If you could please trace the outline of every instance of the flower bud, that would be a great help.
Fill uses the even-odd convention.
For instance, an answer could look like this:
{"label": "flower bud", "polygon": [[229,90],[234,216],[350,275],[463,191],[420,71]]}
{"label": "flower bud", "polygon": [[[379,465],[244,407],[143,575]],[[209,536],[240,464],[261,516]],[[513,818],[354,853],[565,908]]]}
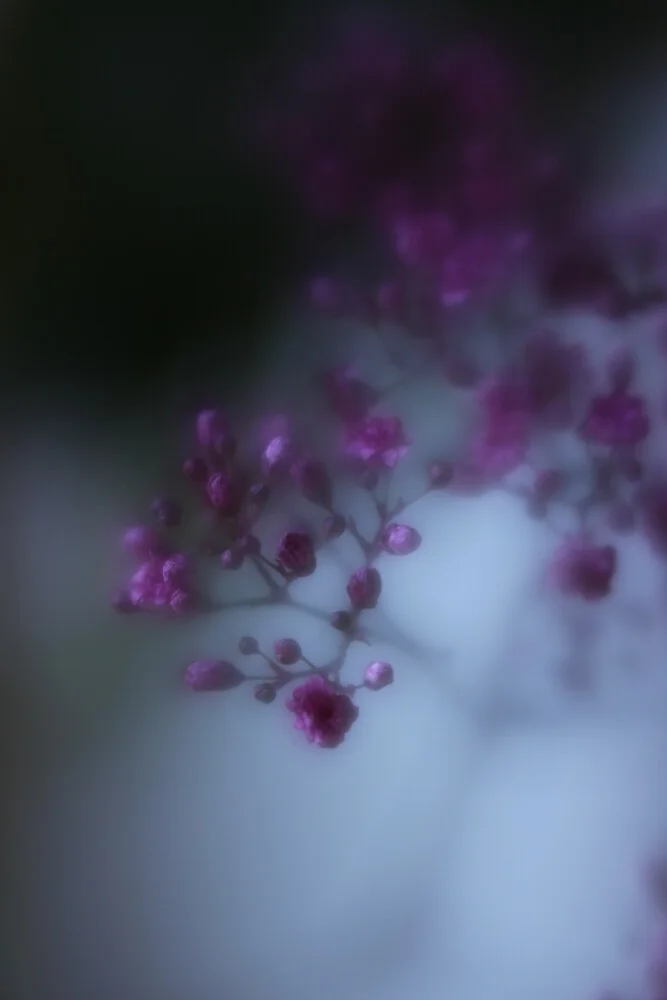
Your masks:
{"label": "flower bud", "polygon": [[167,528],[178,527],[181,523],[183,511],[182,506],[177,500],[169,497],[159,497],[151,504],[151,512],[158,523]]}
{"label": "flower bud", "polygon": [[288,468],[293,458],[294,450],[292,439],[287,434],[281,434],[272,438],[266,446],[262,455],[262,461],[263,467],[266,473],[276,475],[285,472]]}
{"label": "flower bud", "polygon": [[330,476],[325,464],[319,461],[307,459],[294,462],[291,468],[291,476],[305,498],[319,506],[330,509],[332,500],[332,485]]}
{"label": "flower bud", "polygon": [[377,569],[373,567],[362,567],[351,576],[347,585],[347,594],[355,608],[367,610],[375,608],[380,596],[382,583],[380,575]]}
{"label": "flower bud", "polygon": [[302,653],[301,647],[295,640],[288,638],[284,638],[275,642],[274,647],[274,657],[277,662],[284,666],[291,666],[300,660]]}
{"label": "flower bud", "polygon": [[207,492],[210,502],[220,513],[224,517],[235,517],[240,511],[243,500],[242,493],[237,483],[224,473],[219,472],[213,474],[209,479],[207,485]]}
{"label": "flower bud", "polygon": [[389,663],[381,661],[373,661],[366,669],[364,675],[364,685],[369,689],[377,691],[391,684],[394,679],[394,672],[392,667]]}
{"label": "flower bud", "polygon": [[254,696],[257,701],[265,704],[269,704],[276,700],[276,685],[270,682],[263,682],[256,685],[254,691]]}
{"label": "flower bud", "polygon": [[421,544],[422,539],[419,533],[413,528],[409,526],[395,523],[390,523],[383,531],[381,537],[381,544],[384,550],[388,553],[396,555],[405,555],[410,554],[416,550]]}
{"label": "flower bud", "polygon": [[227,661],[221,660],[200,660],[190,664],[185,672],[185,683],[192,691],[203,692],[229,690],[241,684],[247,678],[234,665]]}
{"label": "flower bud", "polygon": [[259,652],[259,644],[256,638],[251,636],[244,636],[239,641],[239,652],[243,655],[252,655]]}

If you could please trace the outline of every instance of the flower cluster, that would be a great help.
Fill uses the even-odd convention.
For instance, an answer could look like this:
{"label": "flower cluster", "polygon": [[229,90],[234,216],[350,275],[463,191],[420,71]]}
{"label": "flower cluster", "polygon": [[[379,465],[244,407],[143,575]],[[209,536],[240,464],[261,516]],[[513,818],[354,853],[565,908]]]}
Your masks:
{"label": "flower cluster", "polygon": [[[517,86],[493,49],[480,43],[443,51],[414,42],[414,36],[367,25],[336,40],[331,51],[298,73],[292,90],[267,118],[262,138],[277,154],[286,175],[317,218],[357,219],[375,242],[381,236],[386,270],[377,280],[352,283],[323,275],[310,282],[310,301],[333,319],[356,313],[379,338],[391,362],[404,376],[408,367],[386,336],[389,330],[432,371],[442,373],[444,391],[467,392],[473,419],[460,454],[436,456],[425,471],[428,490],[508,488],[513,472],[528,466],[533,485],[519,489],[533,514],[545,518],[568,487],[568,469],[536,462],[537,446],[557,431],[575,434],[590,456],[592,489],[577,505],[581,529],[557,545],[547,573],[554,587],[583,601],[600,601],[612,593],[620,559],[616,547],[592,532],[590,512],[603,510],[612,531],[628,531],[638,519],[657,550],[667,552],[667,487],[663,480],[646,481],[643,450],[651,428],[650,406],[636,387],[632,349],[611,360],[603,387],[596,383],[593,361],[584,349],[537,322],[514,318],[517,282],[528,277],[546,305],[581,306],[619,316],[648,303],[643,291],[626,295],[615,259],[648,252],[654,276],[665,263],[667,240],[640,240],[631,224],[594,232],[577,218],[558,158],[534,147],[522,131]],[[289,416],[274,413],[244,445],[222,410],[204,409],[193,422],[194,449],[181,468],[191,498],[208,512],[204,537],[194,540],[179,498],[162,495],[151,506],[152,524],[129,529],[123,546],[138,562],[115,601],[116,610],[181,617],[239,606],[213,602],[197,588],[199,562],[214,559],[224,573],[250,566],[266,586],[267,596],[252,604],[290,604],[293,582],[316,574],[320,549],[347,533],[358,544],[359,564],[346,583],[347,606],[333,610],[329,623],[341,642],[337,657],[325,664],[309,660],[295,637],[282,637],[267,651],[250,635],[240,640],[239,655],[263,662],[264,673],[245,673],[227,660],[194,660],[184,678],[194,691],[228,690],[252,679],[258,702],[273,703],[283,688],[292,687],[286,705],[306,739],[321,747],[339,746],[357,718],[356,692],[384,688],[394,680],[391,664],[371,661],[359,685],[344,685],[340,676],[350,644],[367,641],[361,618],[381,602],[383,581],[375,562],[381,554],[406,558],[423,544],[418,531],[400,519],[408,503],[388,504],[388,477],[412,447],[400,417],[379,408],[388,390],[370,383],[346,363],[319,373],[317,381],[325,407],[338,423],[340,454],[327,462],[304,447]],[[515,345],[511,363],[499,371],[484,371],[471,350],[471,323],[491,310],[505,317]],[[289,502],[290,492],[308,501],[322,518],[312,531],[293,521],[269,552],[261,537],[263,512]],[[351,474],[370,493],[378,515],[376,532],[367,538],[336,501],[336,480]]]}

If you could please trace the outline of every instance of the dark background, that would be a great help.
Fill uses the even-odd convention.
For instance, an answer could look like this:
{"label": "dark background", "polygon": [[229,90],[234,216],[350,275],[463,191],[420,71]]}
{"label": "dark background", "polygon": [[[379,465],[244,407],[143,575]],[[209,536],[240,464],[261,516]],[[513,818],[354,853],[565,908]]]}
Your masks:
{"label": "dark background", "polygon": [[[321,4],[251,0],[232,5],[194,0],[175,9],[164,3],[160,14],[141,0],[127,6],[67,0],[16,2],[5,7],[0,68],[0,299],[3,342],[2,404],[6,410],[50,408],[96,422],[112,421],[122,407],[160,406],[161,390],[181,370],[192,394],[244,383],[271,330],[277,307],[286,299],[305,260],[316,254],[295,208],[248,168],[233,130],[245,79],[274,79],[281,60],[287,65],[326,10]],[[439,4],[422,4],[426,15],[457,26],[496,25],[538,69],[538,99],[561,126],[577,118],[591,88],[654,53],[666,37],[664,6],[651,0],[610,4],[547,2],[531,5],[493,1],[468,4],[454,15]],[[205,356],[209,347],[221,361],[198,369],[193,355]]]}

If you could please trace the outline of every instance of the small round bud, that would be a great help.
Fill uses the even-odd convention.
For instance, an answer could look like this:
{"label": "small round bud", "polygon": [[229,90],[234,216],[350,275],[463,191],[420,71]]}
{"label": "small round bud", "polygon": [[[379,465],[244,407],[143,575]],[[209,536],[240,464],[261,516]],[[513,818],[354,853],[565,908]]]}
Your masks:
{"label": "small round bud", "polygon": [[430,464],[428,471],[428,480],[431,489],[437,489],[446,487],[451,481],[453,474],[453,468],[451,463],[446,461],[435,461]]}
{"label": "small round bud", "polygon": [[292,478],[304,497],[313,503],[330,510],[332,497],[332,485],[330,476],[326,465],[322,462],[314,460],[298,460],[291,465],[291,472]]}
{"label": "small round bud", "polygon": [[242,493],[237,483],[224,473],[219,472],[213,474],[209,479],[207,485],[207,494],[211,504],[218,510],[223,517],[235,517],[240,511],[243,501]]}
{"label": "small round bud", "polygon": [[221,564],[225,570],[236,570],[242,567],[244,560],[244,553],[235,547],[224,550],[220,556]]}
{"label": "small round bud", "polygon": [[263,682],[255,686],[254,695],[255,699],[264,704],[269,704],[276,700],[276,689],[275,684],[268,682]]}
{"label": "small round bud", "polygon": [[322,528],[324,536],[328,540],[336,539],[342,536],[346,529],[346,520],[342,515],[336,514],[325,519]]}
{"label": "small round bud", "polygon": [[239,652],[243,655],[252,655],[258,653],[260,648],[257,639],[251,636],[244,636],[239,641]]}
{"label": "small round bud", "polygon": [[233,664],[222,660],[200,660],[190,664],[185,672],[185,683],[192,691],[203,692],[229,690],[239,686],[246,678]]}
{"label": "small round bud", "polygon": [[288,638],[284,638],[275,642],[274,647],[274,657],[277,662],[284,666],[291,666],[298,662],[302,655],[302,651],[300,646],[295,640]]}
{"label": "small round bud", "polygon": [[352,616],[348,611],[340,610],[333,613],[330,620],[332,627],[342,632],[347,632],[352,628],[353,622]]}
{"label": "small round bud", "polygon": [[394,678],[394,672],[392,667],[389,663],[381,661],[373,661],[366,669],[364,675],[364,685],[371,690],[379,690],[387,686],[393,682]]}
{"label": "small round bud", "polygon": [[167,497],[159,497],[151,505],[151,512],[158,523],[167,528],[178,527],[181,523],[183,511],[182,506],[177,500]]}
{"label": "small round bud", "polygon": [[398,524],[391,522],[383,531],[381,537],[381,544],[383,548],[387,553],[397,555],[405,555],[410,554],[415,551],[421,544],[422,539],[419,533],[413,528],[407,525]]}
{"label": "small round bud", "polygon": [[185,476],[193,482],[202,483],[207,480],[209,473],[208,467],[205,461],[199,457],[190,457],[184,461],[182,469]]}

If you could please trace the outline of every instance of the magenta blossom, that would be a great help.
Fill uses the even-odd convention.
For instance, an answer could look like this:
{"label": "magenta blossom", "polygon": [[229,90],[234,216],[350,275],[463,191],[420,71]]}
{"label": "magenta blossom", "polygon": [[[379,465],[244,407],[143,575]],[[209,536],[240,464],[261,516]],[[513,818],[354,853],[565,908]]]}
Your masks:
{"label": "magenta blossom", "polygon": [[277,554],[277,561],[284,571],[295,576],[308,576],[316,569],[316,558],[312,538],[304,532],[293,531],[285,534],[280,541]]}
{"label": "magenta blossom", "polygon": [[229,476],[221,472],[217,472],[210,477],[207,484],[207,495],[212,506],[218,510],[222,517],[235,517],[240,512],[243,502],[243,496],[239,485]]}
{"label": "magenta blossom", "polygon": [[550,568],[551,579],[564,593],[577,595],[589,601],[595,601],[606,597],[610,594],[617,567],[617,553],[615,547],[608,545],[600,546],[592,543],[582,536],[571,536],[564,541],[556,553]]}
{"label": "magenta blossom", "polygon": [[347,694],[341,692],[321,676],[314,676],[295,689],[287,703],[287,709],[296,715],[294,727],[302,731],[308,741],[324,748],[334,748],[340,745],[358,716],[358,709]]}
{"label": "magenta blossom", "polygon": [[366,465],[393,469],[407,452],[410,442],[405,435],[401,421],[398,417],[376,417],[367,417],[367,418],[349,428],[345,448],[348,455],[359,460]]}
{"label": "magenta blossom", "polygon": [[615,390],[608,394],[596,396],[593,400],[582,429],[583,436],[589,440],[610,447],[635,447],[642,443],[648,435],[650,426],[645,404],[643,397],[621,390]]}
{"label": "magenta blossom", "polygon": [[524,382],[508,378],[493,378],[485,381],[478,390],[478,398],[481,414],[481,423],[472,441],[467,459],[472,469],[476,469],[484,476],[502,476],[514,470],[524,461],[529,446],[532,418],[530,407],[530,395]]}
{"label": "magenta blossom", "polygon": [[185,683],[191,690],[199,692],[224,691],[238,686],[245,681],[245,677],[232,663],[222,660],[200,660],[190,664],[185,672]]}
{"label": "magenta blossom", "polygon": [[371,690],[379,690],[393,683],[394,677],[394,672],[392,667],[389,663],[382,661],[373,661],[366,669],[364,673],[364,685]]}

